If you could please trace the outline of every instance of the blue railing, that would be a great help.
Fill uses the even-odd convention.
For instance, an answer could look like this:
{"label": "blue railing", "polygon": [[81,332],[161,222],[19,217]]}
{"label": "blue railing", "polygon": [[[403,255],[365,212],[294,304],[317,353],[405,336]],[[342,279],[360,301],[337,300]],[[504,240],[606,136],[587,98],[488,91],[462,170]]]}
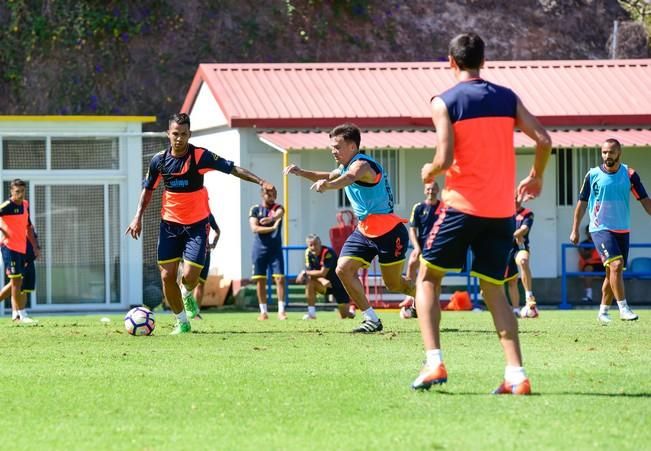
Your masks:
{"label": "blue railing", "polygon": [[[466,278],[466,288],[472,299],[473,307],[480,308],[478,296],[479,294],[478,279],[470,274],[469,270],[466,271],[446,273],[446,276],[457,276]],[[307,248],[305,245],[289,245],[283,246],[283,250],[285,265],[285,302],[288,302],[288,292],[287,288],[289,279],[295,279],[298,274],[289,273],[289,256],[290,252],[297,251],[304,253]],[[268,270],[267,279],[267,300],[268,304],[272,304],[272,286],[273,282],[270,269]],[[471,268],[472,254],[469,249],[467,255],[466,268]],[[368,271],[368,277],[381,277],[381,273]]]}
{"label": "blue railing", "polygon": [[[594,248],[593,243],[581,243],[577,245],[570,243],[561,243],[561,302],[559,306],[560,309],[572,309],[572,304],[568,302],[567,291],[567,277],[584,277],[605,276],[605,272],[567,271],[567,256],[566,252],[568,248],[577,249],[580,247],[585,248]],[[651,271],[635,271],[627,270],[623,273],[625,278],[647,277],[651,277]],[[628,246],[631,248],[651,248],[651,243],[632,243]],[[632,260],[629,255],[629,267]]]}

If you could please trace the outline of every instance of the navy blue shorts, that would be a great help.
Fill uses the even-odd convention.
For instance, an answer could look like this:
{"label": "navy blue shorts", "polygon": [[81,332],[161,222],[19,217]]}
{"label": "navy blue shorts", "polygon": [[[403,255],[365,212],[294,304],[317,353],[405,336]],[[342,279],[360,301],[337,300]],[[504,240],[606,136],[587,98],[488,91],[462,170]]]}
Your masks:
{"label": "navy blue shorts", "polygon": [[6,276],[11,279],[12,278],[22,277],[24,273],[25,269],[25,254],[12,250],[5,246],[1,246],[1,250],[5,271]]}
{"label": "navy blue shorts", "polygon": [[422,251],[422,256],[427,266],[443,272],[454,271],[459,271],[465,266],[468,248],[473,254],[471,273],[481,279],[491,282],[501,284],[505,279],[504,275],[510,251],[513,246],[513,234],[515,230],[515,217],[501,218],[484,218],[466,214],[451,208],[444,208],[441,212],[428,237]]}
{"label": "navy blue shorts", "polygon": [[357,229],[347,238],[341,251],[340,257],[348,257],[363,262],[365,267],[369,267],[373,259],[377,256],[379,261],[380,265],[389,265],[404,261],[407,247],[409,243],[408,231],[403,223],[397,225],[390,231],[385,234],[378,237],[366,237]]}
{"label": "navy blue shorts", "polygon": [[272,277],[284,277],[284,258],[282,248],[275,251],[266,250],[264,251],[257,251],[254,249],[252,257],[253,262],[252,269],[252,280],[266,278],[268,268],[271,268],[272,273]]}
{"label": "navy blue shorts", "polygon": [[210,266],[211,254],[210,250],[207,250],[204,265],[199,276],[199,278],[200,282],[204,283],[207,279]]}
{"label": "navy blue shorts", "polygon": [[601,257],[604,266],[608,266],[610,262],[618,258],[622,257],[624,266],[626,268],[629,251],[629,243],[630,233],[616,233],[606,230],[591,232],[592,239],[596,249]]}
{"label": "navy blue shorts", "polygon": [[191,225],[184,225],[165,221],[161,221],[158,245],[158,264],[163,264],[183,260],[191,265],[203,268],[206,255],[206,250],[208,235],[210,228],[208,217],[206,219]]}
{"label": "navy blue shorts", "polygon": [[524,245],[520,247],[512,247],[509,253],[507,267],[504,276],[504,280],[510,280],[518,277],[519,273],[519,269],[515,259],[517,255],[520,251],[524,251],[529,252],[528,246]]}

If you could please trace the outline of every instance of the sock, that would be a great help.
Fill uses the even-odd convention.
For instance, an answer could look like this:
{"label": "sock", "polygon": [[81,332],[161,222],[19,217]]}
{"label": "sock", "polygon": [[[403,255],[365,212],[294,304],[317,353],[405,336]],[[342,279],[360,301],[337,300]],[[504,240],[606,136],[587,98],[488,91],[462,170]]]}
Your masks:
{"label": "sock", "polygon": [[608,313],[609,307],[609,306],[604,304],[600,304],[599,314],[604,314]]}
{"label": "sock", "polygon": [[190,290],[188,290],[186,286],[183,284],[182,283],[180,288],[181,290],[182,297],[185,298],[190,294]]}
{"label": "sock", "polygon": [[504,378],[507,383],[514,384],[518,384],[524,381],[527,377],[525,371],[523,367],[509,366],[507,365],[505,369]]}
{"label": "sock", "polygon": [[531,298],[532,296],[533,298],[533,292],[531,291],[525,291],[525,297],[527,300]]}
{"label": "sock", "polygon": [[181,313],[175,315],[179,323],[187,323],[188,321],[186,313],[184,309]]}
{"label": "sock", "polygon": [[309,306],[307,307],[308,315],[313,317],[316,316],[316,307],[314,306]]}
{"label": "sock", "polygon": [[19,312],[16,310],[12,310],[12,320],[17,319],[19,319]]}
{"label": "sock", "polygon": [[266,303],[264,304],[259,304],[260,312],[264,314],[268,313],[267,312],[267,305]]}
{"label": "sock", "polygon": [[620,311],[628,307],[626,298],[620,301],[617,301],[618,306]]}
{"label": "sock", "polygon": [[438,367],[442,362],[442,351],[439,349],[434,349],[430,350],[426,350],[426,362],[427,366],[432,367]]}
{"label": "sock", "polygon": [[363,316],[364,318],[372,321],[378,323],[379,319],[372,307],[367,308],[369,309],[363,311]]}
{"label": "sock", "polygon": [[26,309],[20,309],[22,310],[18,310],[18,315],[22,320],[22,318],[26,318],[28,315],[26,311]]}
{"label": "sock", "polygon": [[278,304],[278,313],[282,313],[285,312],[285,302],[283,301],[279,301]]}
{"label": "sock", "polygon": [[586,288],[585,290],[585,294],[588,298],[592,299],[592,288]]}

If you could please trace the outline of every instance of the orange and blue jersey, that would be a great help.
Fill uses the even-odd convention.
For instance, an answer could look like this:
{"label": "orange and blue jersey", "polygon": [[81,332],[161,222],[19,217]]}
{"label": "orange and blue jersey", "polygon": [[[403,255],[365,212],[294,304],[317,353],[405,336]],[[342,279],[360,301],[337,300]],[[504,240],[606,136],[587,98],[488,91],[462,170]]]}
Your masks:
{"label": "orange and blue jersey", "polygon": [[442,202],[438,201],[434,203],[429,203],[426,201],[414,204],[410,217],[409,225],[416,229],[419,245],[420,243],[421,249],[425,244],[434,224],[438,218],[442,206]]}
{"label": "orange and blue jersey", "polygon": [[163,181],[165,190],[163,195],[161,216],[164,221],[185,225],[191,225],[208,218],[210,212],[208,202],[208,193],[204,186],[204,173],[215,170],[229,174],[233,171],[234,163],[219,156],[203,148],[188,144],[188,150],[183,156],[175,157],[172,153],[170,148],[160,152],[153,157],[143,183],[143,188],[153,190]]}
{"label": "orange and blue jersey", "polygon": [[588,203],[588,209],[590,218],[589,229],[590,233],[605,230],[617,233],[628,233],[630,229],[630,191],[639,200],[649,197],[636,171],[622,163],[616,172],[610,173],[601,166],[590,169],[585,178],[580,192],[579,199]]}
{"label": "orange and blue jersey", "polygon": [[446,171],[445,186],[442,192],[442,200],[448,206],[464,213],[480,217],[495,218],[503,218],[512,217],[515,212],[513,197],[515,186],[515,155],[513,137],[517,111],[517,95],[509,89],[478,78],[461,82],[438,96],[445,103],[454,132],[454,158],[451,167]]}
{"label": "orange and blue jersey", "polygon": [[21,204],[15,204],[12,200],[8,200],[0,205],[0,221],[2,221],[4,227],[8,232],[10,236],[3,236],[2,245],[13,251],[25,254],[27,247],[27,234],[28,226],[32,224],[29,215],[29,204],[27,200],[23,200]]}
{"label": "orange and blue jersey", "polygon": [[378,237],[392,230],[397,224],[408,222],[393,213],[394,199],[391,186],[387,176],[381,165],[372,158],[359,152],[350,161],[348,165],[339,167],[341,176],[346,174],[354,161],[365,160],[376,174],[376,179],[372,182],[357,181],[345,187],[344,190],[354,212],[359,219],[358,228],[367,237]]}

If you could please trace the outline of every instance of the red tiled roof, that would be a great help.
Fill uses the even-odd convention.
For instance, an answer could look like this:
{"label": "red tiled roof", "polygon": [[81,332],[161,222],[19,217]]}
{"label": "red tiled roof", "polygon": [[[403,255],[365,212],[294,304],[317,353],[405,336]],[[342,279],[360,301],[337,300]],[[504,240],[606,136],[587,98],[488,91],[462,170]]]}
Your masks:
{"label": "red tiled roof", "polygon": [[[429,98],[452,86],[456,81],[447,63],[424,63],[232,64],[200,64],[183,105],[183,111],[190,111],[202,83],[206,83],[232,127],[285,128],[328,128],[345,121],[352,121],[363,127],[431,127]],[[539,61],[487,62],[481,73],[487,80],[510,87],[516,91],[526,106],[548,126],[630,126],[651,124],[651,59],[630,60]]]}
{"label": "red tiled roof", "polygon": [[[584,130],[549,130],[554,147],[599,147],[607,138],[617,138],[624,147],[645,146],[651,146],[651,129]],[[436,133],[432,131],[367,131],[362,134],[361,147],[367,149],[390,148],[433,149],[436,145]],[[258,135],[264,141],[279,149],[299,151],[307,150],[326,149],[329,143],[328,132],[263,132]],[[516,132],[514,140],[515,147],[534,147],[534,142],[521,132]]]}

